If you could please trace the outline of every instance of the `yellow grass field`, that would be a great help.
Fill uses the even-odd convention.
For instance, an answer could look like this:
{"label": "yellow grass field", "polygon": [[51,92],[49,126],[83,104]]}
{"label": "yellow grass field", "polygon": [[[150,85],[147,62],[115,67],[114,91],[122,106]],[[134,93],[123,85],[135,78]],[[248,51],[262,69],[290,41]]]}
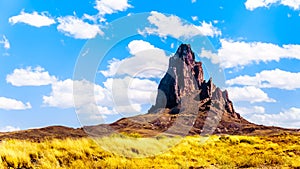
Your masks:
{"label": "yellow grass field", "polygon": [[[44,141],[39,143],[35,142],[18,140],[2,140],[0,143],[0,168],[50,168],[134,168],[231,168],[300,168],[300,136],[285,134],[270,136],[219,136],[215,135],[207,137],[193,136],[188,136],[183,138],[177,137],[169,138],[165,137],[151,138],[140,138],[138,134],[133,134],[129,135],[115,135],[94,140],[89,138],[57,140],[59,139]],[[149,154],[168,149],[157,155],[145,157]],[[105,147],[111,147],[110,151],[104,151]],[[128,157],[118,155],[123,153]],[[203,142],[204,138],[208,140]],[[177,143],[179,143],[175,146],[171,146]],[[100,144],[105,146],[98,146]],[[148,147],[150,145],[155,147]]]}

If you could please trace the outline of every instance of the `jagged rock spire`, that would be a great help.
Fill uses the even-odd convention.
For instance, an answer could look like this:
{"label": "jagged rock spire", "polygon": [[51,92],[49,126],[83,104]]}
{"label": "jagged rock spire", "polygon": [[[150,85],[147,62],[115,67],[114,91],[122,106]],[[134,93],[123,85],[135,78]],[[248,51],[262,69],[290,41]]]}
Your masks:
{"label": "jagged rock spire", "polygon": [[202,66],[202,62],[195,61],[195,55],[191,48],[190,44],[181,44],[177,50],[174,56],[169,59],[169,66],[167,72],[160,82],[158,88],[158,92],[155,105],[153,105],[149,111],[150,113],[154,113],[161,108],[167,108],[171,109],[180,106],[181,98],[187,96],[196,91],[199,91],[199,101],[205,101],[209,105],[213,102],[211,101],[217,102],[220,108],[225,110],[233,116],[238,117],[234,110],[232,103],[228,97],[228,93],[225,89],[223,92],[220,88],[216,87],[211,78],[206,82],[204,79],[204,75]]}

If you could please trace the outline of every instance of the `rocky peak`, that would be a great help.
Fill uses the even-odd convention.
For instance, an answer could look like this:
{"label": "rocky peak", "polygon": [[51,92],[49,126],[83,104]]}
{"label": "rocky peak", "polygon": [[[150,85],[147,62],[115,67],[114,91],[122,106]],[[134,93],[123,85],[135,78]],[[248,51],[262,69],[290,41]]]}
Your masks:
{"label": "rocky peak", "polygon": [[169,66],[167,72],[160,82],[157,95],[156,102],[152,107],[147,114],[140,115],[121,119],[111,124],[102,124],[94,126],[85,126],[84,129],[90,136],[96,137],[109,135],[115,132],[138,133],[145,137],[161,136],[161,134],[168,136],[179,135],[184,136],[188,134],[192,135],[197,134],[205,135],[210,134],[239,134],[243,135],[248,134],[271,134],[281,132],[300,132],[297,130],[284,129],[276,127],[270,127],[254,124],[248,121],[235,112],[232,101],[230,99],[226,90],[222,91],[219,87],[214,84],[212,78],[205,82],[203,72],[202,63],[195,61],[195,56],[190,45],[182,44],[178,49],[174,56],[170,57],[169,62]]}
{"label": "rocky peak", "polygon": [[202,66],[202,62],[195,61],[195,56],[189,44],[181,44],[177,50],[174,56],[170,57],[169,62],[169,66],[167,72],[160,82],[158,88],[158,92],[155,105],[153,105],[149,111],[149,113],[154,113],[163,108],[167,108],[171,109],[180,107],[182,97],[191,95],[193,93],[198,92],[198,101],[202,102],[206,102],[205,109],[209,109],[212,104],[218,105],[218,108],[223,110],[231,116],[235,118],[240,118],[239,114],[236,113],[233,107],[232,101],[229,99],[227,90],[223,91],[213,83],[212,77],[206,82],[204,79],[204,75]]}

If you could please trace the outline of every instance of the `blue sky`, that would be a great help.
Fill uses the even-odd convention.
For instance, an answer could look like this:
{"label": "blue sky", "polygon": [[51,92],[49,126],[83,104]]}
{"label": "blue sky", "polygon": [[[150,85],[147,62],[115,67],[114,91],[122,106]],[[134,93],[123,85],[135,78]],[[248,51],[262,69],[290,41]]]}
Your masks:
{"label": "blue sky", "polygon": [[28,0],[21,1],[0,1],[0,131],[9,131],[55,125],[63,125],[73,127],[84,125],[113,122],[119,118],[146,112],[154,101],[159,80],[165,72],[168,65],[168,59],[181,43],[191,43],[198,59],[204,62],[208,78],[213,75],[214,81],[229,91],[229,96],[233,101],[237,111],[250,121],[255,123],[293,128],[300,128],[300,105],[298,100],[300,93],[300,0],[233,0],[229,1],[221,0],[204,1],[200,0],[157,1],[115,0],[65,1],[48,0],[44,1]]}

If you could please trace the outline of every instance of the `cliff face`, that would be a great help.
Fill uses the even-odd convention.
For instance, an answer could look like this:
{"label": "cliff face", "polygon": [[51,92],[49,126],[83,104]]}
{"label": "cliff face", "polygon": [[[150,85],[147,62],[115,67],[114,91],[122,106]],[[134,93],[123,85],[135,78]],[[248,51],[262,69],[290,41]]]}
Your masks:
{"label": "cliff face", "polygon": [[201,102],[205,102],[206,110],[214,103],[214,106],[218,106],[219,109],[222,109],[233,117],[240,118],[239,114],[236,113],[233,107],[232,101],[229,99],[227,90],[223,91],[213,83],[212,78],[211,78],[206,82],[204,79],[204,75],[202,66],[202,62],[195,61],[195,56],[192,50],[190,45],[186,44],[182,44],[178,49],[175,55],[169,59],[169,66],[167,72],[161,81],[158,87],[158,94],[156,100],[156,104],[151,107],[148,113],[154,113],[163,108],[167,108],[171,109],[180,107],[182,98],[196,92],[200,93],[196,99]]}

